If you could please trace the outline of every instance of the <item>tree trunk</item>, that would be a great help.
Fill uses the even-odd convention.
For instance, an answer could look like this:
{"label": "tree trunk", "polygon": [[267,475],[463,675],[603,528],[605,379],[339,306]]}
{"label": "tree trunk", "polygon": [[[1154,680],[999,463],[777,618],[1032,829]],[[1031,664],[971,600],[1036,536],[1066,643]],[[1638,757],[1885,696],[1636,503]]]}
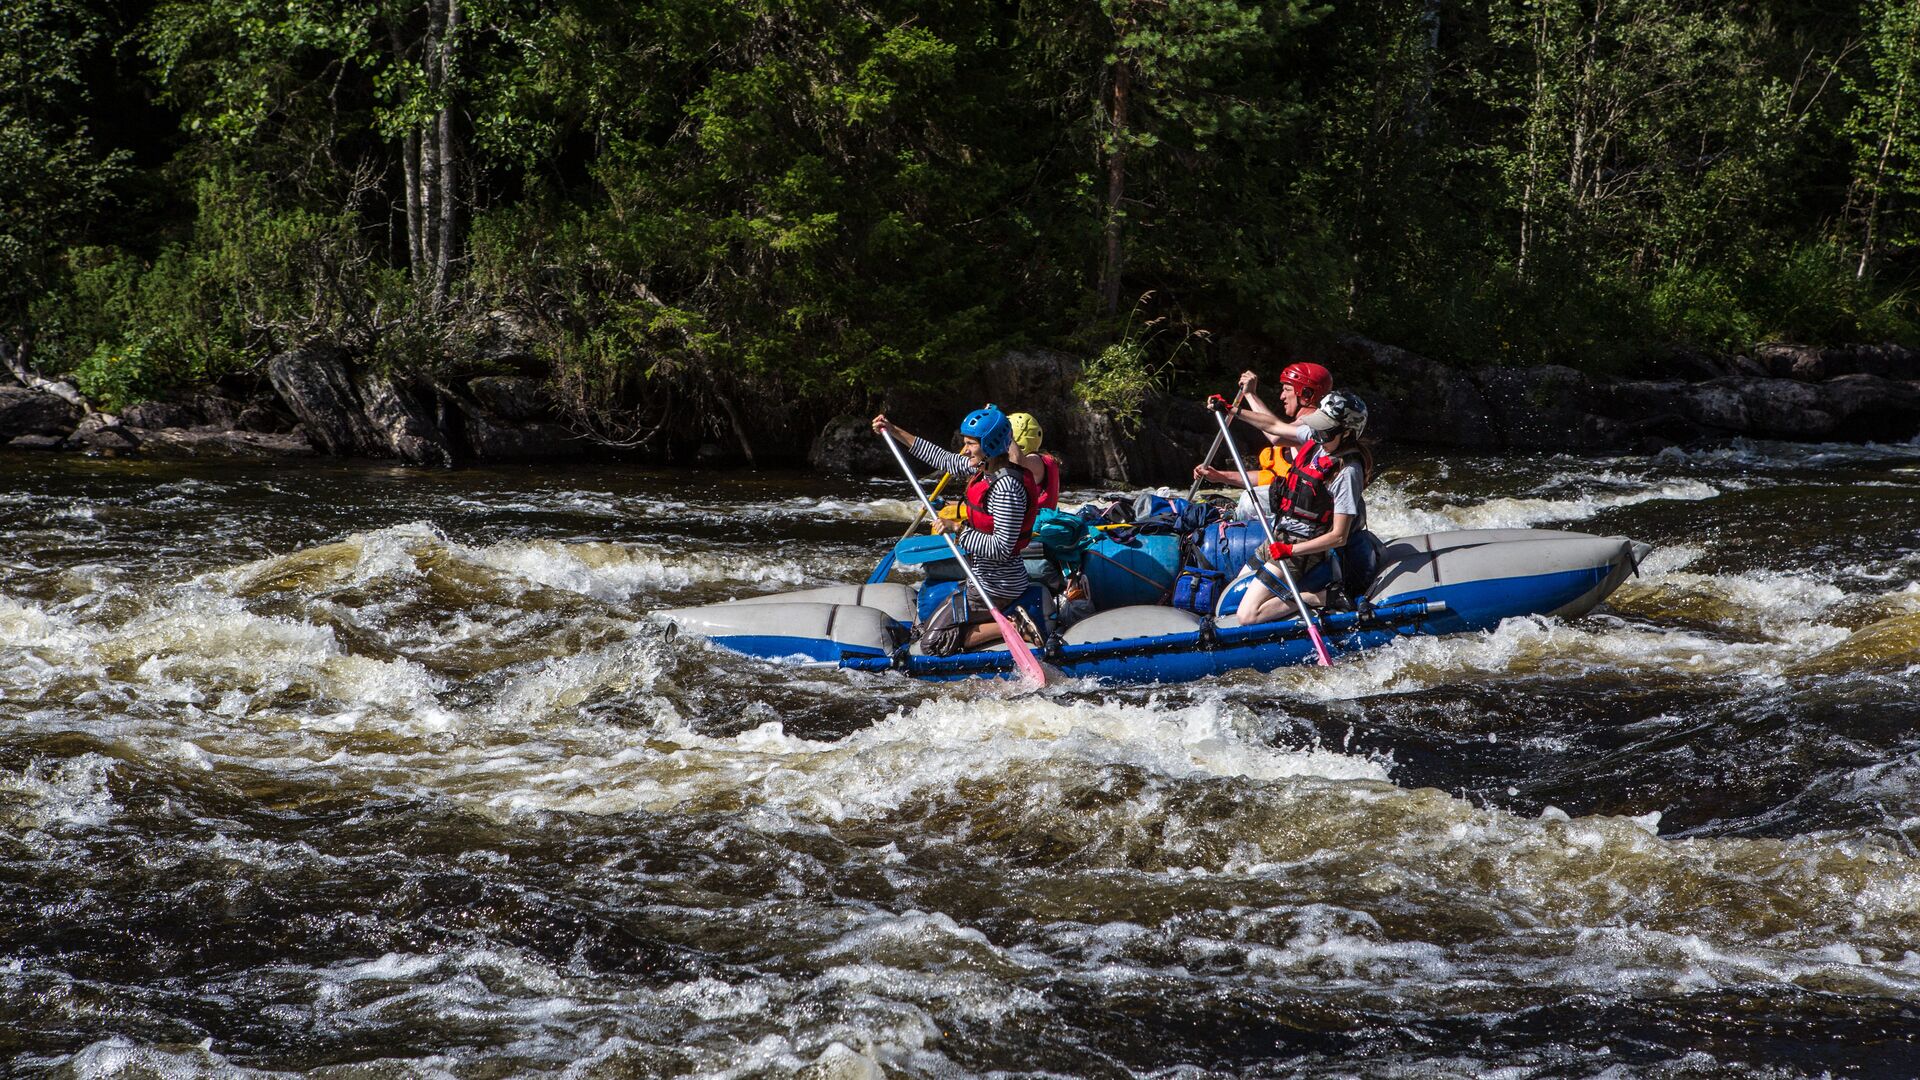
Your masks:
{"label": "tree trunk", "polygon": [[[1912,67],[1911,63],[1902,65],[1900,78],[1895,90],[1895,96],[1873,181],[1869,189],[1862,252],[1856,271],[1856,280],[1864,280],[1874,246],[1878,206],[1892,149],[1897,138],[1908,85],[1908,73]],[[1916,20],[1914,31],[1908,35],[1905,52],[1908,57],[1912,57],[1917,39],[1920,39],[1920,20]]]}
{"label": "tree trunk", "polygon": [[1542,4],[1535,39],[1535,64],[1534,99],[1528,116],[1527,151],[1527,173],[1523,183],[1517,269],[1519,276],[1526,280],[1532,243],[1534,191],[1540,167],[1538,148],[1540,126],[1543,122],[1545,91],[1545,69],[1548,38],[1548,8]]}
{"label": "tree trunk", "polygon": [[1578,62],[1579,78],[1572,119],[1572,138],[1568,167],[1568,195],[1570,204],[1577,212],[1586,206],[1590,176],[1595,172],[1587,166],[1596,138],[1593,121],[1595,89],[1593,84],[1599,61],[1599,39],[1607,8],[1603,0],[1599,0],[1594,7],[1583,53]]}
{"label": "tree trunk", "polygon": [[[421,178],[420,141],[417,132],[410,131],[401,138],[401,154],[405,192],[404,196],[406,219],[408,269],[410,274],[416,274],[426,261],[424,208],[421,203]],[[405,63],[408,52],[399,21],[389,21],[388,26],[395,63]]]}
{"label": "tree trunk", "polygon": [[1108,186],[1105,229],[1105,251],[1098,287],[1100,310],[1107,315],[1117,314],[1123,265],[1123,232],[1124,214],[1121,206],[1125,193],[1129,101],[1130,95],[1130,67],[1122,58],[1114,64],[1111,106],[1109,117],[1109,142],[1107,162]]}
{"label": "tree trunk", "polygon": [[438,234],[433,282],[433,296],[436,306],[444,304],[449,294],[458,239],[457,222],[457,157],[454,144],[452,90],[454,83],[453,58],[460,15],[458,0],[446,0],[445,20],[440,52],[437,61],[442,104],[437,117],[437,141],[440,172],[438,198]]}

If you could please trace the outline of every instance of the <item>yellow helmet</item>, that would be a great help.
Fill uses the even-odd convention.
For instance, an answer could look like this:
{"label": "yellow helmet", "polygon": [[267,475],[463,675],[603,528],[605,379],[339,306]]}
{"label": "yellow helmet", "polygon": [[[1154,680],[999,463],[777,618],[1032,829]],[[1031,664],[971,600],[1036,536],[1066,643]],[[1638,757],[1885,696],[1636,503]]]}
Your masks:
{"label": "yellow helmet", "polygon": [[1038,450],[1044,437],[1044,431],[1039,422],[1030,414],[1022,412],[1011,414],[1008,418],[1013,434],[1013,440],[1023,453],[1032,453]]}

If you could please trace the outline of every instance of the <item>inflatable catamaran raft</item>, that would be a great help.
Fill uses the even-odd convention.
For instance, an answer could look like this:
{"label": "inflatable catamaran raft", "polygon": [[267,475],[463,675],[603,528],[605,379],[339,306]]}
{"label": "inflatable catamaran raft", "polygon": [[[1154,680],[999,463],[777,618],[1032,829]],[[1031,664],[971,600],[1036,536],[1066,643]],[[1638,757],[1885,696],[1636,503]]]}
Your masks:
{"label": "inflatable catamaran raft", "polygon": [[[1370,579],[1349,610],[1319,612],[1320,629],[1335,653],[1378,647],[1402,636],[1447,634],[1494,629],[1505,618],[1534,615],[1574,618],[1593,610],[1634,571],[1651,547],[1625,538],[1542,530],[1468,530],[1401,537],[1378,546]],[[928,680],[1012,676],[1015,667],[1005,646],[944,656],[927,656],[905,641],[920,605],[914,585],[888,582],[808,589],[658,613],[678,632],[704,637],[722,648],[755,657],[878,672],[891,670]],[[1315,659],[1305,626],[1298,618],[1242,627],[1233,616],[1247,576],[1244,572],[1208,615],[1155,603],[1126,604],[1094,613],[1049,636],[1041,656],[1068,677],[1123,682],[1180,682],[1240,669],[1264,671]]]}

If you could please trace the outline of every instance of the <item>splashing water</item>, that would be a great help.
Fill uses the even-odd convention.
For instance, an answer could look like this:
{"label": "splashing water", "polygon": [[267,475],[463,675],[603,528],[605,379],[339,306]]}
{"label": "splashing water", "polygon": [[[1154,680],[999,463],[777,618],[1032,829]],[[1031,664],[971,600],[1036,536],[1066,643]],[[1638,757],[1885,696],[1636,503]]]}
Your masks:
{"label": "splashing water", "polygon": [[[828,670],[775,668],[660,634],[650,610],[862,578],[913,510],[894,483],[616,469],[437,474],[341,466],[192,465],[18,457],[0,505],[0,847],[0,1003],[17,1069],[66,1075],[801,1076],[1792,1076],[1907,1073],[1920,1035],[1920,584],[1920,449],[1740,443],[1652,459],[1400,458],[1367,493],[1376,532],[1535,527],[1625,534],[1657,545],[1640,574],[1585,620],[1515,619],[1486,634],[1404,640],[1336,663],[1159,688],[1070,684],[1039,697]],[[1782,515],[1817,497],[1836,515],[1821,539],[1783,543]]]}

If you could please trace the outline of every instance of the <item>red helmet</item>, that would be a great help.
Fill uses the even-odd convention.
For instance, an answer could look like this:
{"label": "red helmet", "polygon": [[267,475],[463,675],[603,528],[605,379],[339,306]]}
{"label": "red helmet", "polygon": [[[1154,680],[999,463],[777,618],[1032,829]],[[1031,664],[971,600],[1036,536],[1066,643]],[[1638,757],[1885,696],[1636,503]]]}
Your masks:
{"label": "red helmet", "polygon": [[1281,373],[1280,380],[1294,386],[1303,403],[1309,405],[1317,403],[1321,397],[1332,389],[1333,383],[1330,371],[1323,365],[1307,362],[1289,364]]}

